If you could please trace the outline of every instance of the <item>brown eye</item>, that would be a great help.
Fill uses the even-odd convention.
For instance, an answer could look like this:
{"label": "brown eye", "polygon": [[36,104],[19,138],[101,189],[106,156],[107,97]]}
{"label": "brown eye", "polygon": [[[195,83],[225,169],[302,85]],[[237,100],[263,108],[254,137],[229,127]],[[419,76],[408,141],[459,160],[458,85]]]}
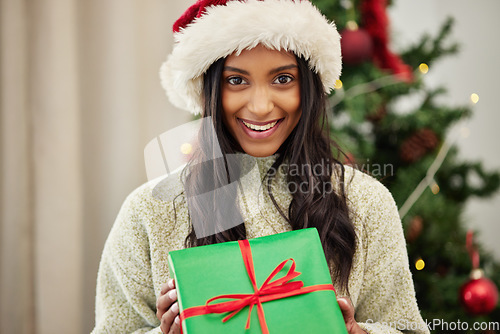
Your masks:
{"label": "brown eye", "polygon": [[279,84],[286,84],[292,81],[293,79],[293,77],[289,75],[280,75],[275,79],[274,83]]}
{"label": "brown eye", "polygon": [[231,85],[240,85],[244,83],[245,83],[244,79],[240,77],[236,76],[232,77],[229,77],[227,80],[227,82]]}

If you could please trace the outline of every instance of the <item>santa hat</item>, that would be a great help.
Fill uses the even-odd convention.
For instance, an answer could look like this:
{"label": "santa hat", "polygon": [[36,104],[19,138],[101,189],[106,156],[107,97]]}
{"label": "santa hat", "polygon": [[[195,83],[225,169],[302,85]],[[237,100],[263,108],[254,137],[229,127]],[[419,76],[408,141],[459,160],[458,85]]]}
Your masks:
{"label": "santa hat", "polygon": [[329,93],[340,75],[341,65],[340,37],[333,22],[329,22],[308,0],[199,0],[184,13],[175,23],[173,27],[175,43],[172,52],[160,69],[161,82],[171,102],[176,106],[196,114],[202,111],[202,96],[203,75],[213,63],[234,53],[238,54],[245,49],[251,49],[261,44],[270,49],[290,51],[307,60],[311,69],[320,75],[325,93]]}

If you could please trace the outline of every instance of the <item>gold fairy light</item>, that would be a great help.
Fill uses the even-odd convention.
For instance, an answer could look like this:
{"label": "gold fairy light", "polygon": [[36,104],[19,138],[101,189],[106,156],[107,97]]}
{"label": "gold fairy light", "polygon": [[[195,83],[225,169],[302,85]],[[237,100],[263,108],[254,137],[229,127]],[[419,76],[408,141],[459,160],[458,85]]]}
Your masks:
{"label": "gold fairy light", "polygon": [[191,153],[192,151],[192,145],[189,143],[183,143],[180,148],[180,150],[183,154],[187,155]]}
{"label": "gold fairy light", "polygon": [[358,30],[358,24],[353,20],[351,20],[346,23],[346,28],[349,30]]}
{"label": "gold fairy light", "polygon": [[425,266],[425,263],[421,258],[419,259],[415,262],[415,266],[418,271],[423,270]]}
{"label": "gold fairy light", "polygon": [[335,84],[334,88],[337,89],[341,89],[343,86],[343,84],[341,80],[339,79],[337,79],[335,83]]}
{"label": "gold fairy light", "polygon": [[472,95],[471,93],[470,99],[473,104],[477,104],[479,100],[479,95],[475,93],[473,93]]}
{"label": "gold fairy light", "polygon": [[423,74],[424,74],[428,73],[429,69],[429,66],[427,64],[423,63],[422,62],[419,66],[419,71]]}
{"label": "gold fairy light", "polygon": [[439,185],[435,182],[431,185],[431,190],[434,195],[437,195],[439,193],[440,189]]}

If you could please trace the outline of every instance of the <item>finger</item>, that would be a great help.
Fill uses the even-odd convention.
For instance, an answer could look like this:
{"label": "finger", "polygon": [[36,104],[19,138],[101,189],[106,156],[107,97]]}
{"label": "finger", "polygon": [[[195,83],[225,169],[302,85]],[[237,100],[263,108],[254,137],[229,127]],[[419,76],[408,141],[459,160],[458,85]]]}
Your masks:
{"label": "finger", "polygon": [[175,281],[173,279],[169,279],[167,282],[161,285],[160,294],[164,294],[168,292],[170,290],[174,288],[175,288]]}
{"label": "finger", "polygon": [[164,313],[170,308],[173,303],[177,301],[177,294],[176,289],[172,289],[165,294],[160,296],[157,300],[157,302],[156,306],[157,310],[156,314],[158,319],[161,321],[162,318]]}
{"label": "finger", "polygon": [[169,279],[167,282],[161,285],[160,294],[164,294],[168,292],[170,290],[174,288],[175,288],[175,283],[174,279]]}
{"label": "finger", "polygon": [[346,328],[349,334],[353,333],[357,333],[360,332],[361,328],[360,328],[355,320],[354,316],[355,312],[354,307],[352,303],[349,298],[342,297],[337,299],[338,304],[341,310],[345,322]]}
{"label": "finger", "polygon": [[175,322],[175,318],[177,317],[179,312],[178,303],[174,303],[163,315],[161,319],[161,323],[160,327],[163,333],[171,333],[172,328]]}
{"label": "finger", "polygon": [[179,334],[181,333],[180,328],[180,320],[179,316],[176,316],[174,320],[174,322],[171,327],[170,330],[169,334]]}
{"label": "finger", "polygon": [[352,304],[349,299],[342,297],[343,298],[338,298],[337,301],[341,310],[343,315],[346,322],[354,318],[354,308],[352,305]]}
{"label": "finger", "polygon": [[161,285],[160,294],[163,295],[167,292],[168,292],[169,288],[169,286],[168,282],[166,283],[165,283]]}

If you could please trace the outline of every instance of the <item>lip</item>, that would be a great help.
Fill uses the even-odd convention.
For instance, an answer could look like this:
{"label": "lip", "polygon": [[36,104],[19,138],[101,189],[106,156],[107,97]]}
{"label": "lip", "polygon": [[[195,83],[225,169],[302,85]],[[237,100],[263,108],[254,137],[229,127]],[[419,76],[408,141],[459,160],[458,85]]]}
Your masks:
{"label": "lip", "polygon": [[278,119],[274,119],[266,122],[260,122],[248,120],[246,119],[238,118],[238,120],[241,120],[247,123],[260,126],[263,126],[276,121],[282,120],[283,118]]}
{"label": "lip", "polygon": [[[266,138],[272,135],[280,126],[284,118],[272,120],[267,122],[258,122],[245,120],[238,118],[238,121],[240,125],[243,130],[247,135],[248,136],[253,139],[261,139]],[[244,122],[242,121],[255,125],[263,126],[264,125],[277,121],[277,124],[273,127],[267,130],[258,132],[250,129],[242,123]]]}

